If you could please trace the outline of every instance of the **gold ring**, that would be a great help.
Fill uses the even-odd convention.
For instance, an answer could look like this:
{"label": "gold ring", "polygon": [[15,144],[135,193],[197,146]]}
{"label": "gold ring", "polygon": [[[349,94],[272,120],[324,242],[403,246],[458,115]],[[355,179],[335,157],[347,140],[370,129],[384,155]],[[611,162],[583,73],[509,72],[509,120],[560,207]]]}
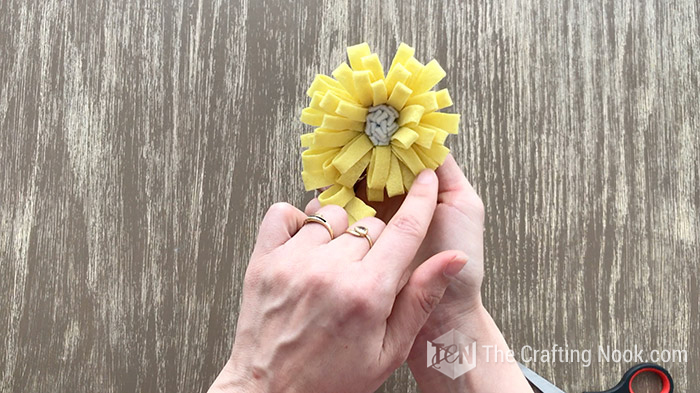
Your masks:
{"label": "gold ring", "polygon": [[308,224],[309,223],[317,223],[322,225],[326,228],[329,233],[331,240],[334,239],[333,229],[332,228],[328,222],[323,216],[319,215],[311,215],[313,216],[308,216],[304,221],[304,225]]}
{"label": "gold ring", "polygon": [[359,237],[363,237],[368,241],[370,249],[373,245],[373,242],[371,237],[370,237],[368,228],[359,225],[355,227],[347,230],[346,229],[346,233],[348,233],[354,236]]}

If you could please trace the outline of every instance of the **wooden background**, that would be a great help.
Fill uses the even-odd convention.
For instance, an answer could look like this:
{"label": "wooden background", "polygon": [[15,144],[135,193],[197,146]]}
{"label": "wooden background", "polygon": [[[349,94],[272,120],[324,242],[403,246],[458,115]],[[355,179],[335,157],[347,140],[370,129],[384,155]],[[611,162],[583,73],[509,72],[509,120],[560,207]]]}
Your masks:
{"label": "wooden background", "polygon": [[[241,282],[260,218],[273,201],[288,201],[301,207],[311,196],[301,186],[298,136],[307,129],[296,120],[307,101],[304,92],[316,73],[328,73],[345,58],[344,47],[367,40],[387,63],[401,40],[415,46],[420,60],[437,59],[448,72],[445,81],[464,120],[460,135],[447,141],[482,197],[487,209],[485,302],[513,347],[551,348],[553,343],[575,349],[611,347],[687,350],[688,362],[666,363],[680,392],[696,390],[700,382],[700,191],[700,71],[700,7],[695,0],[525,1],[258,1],[0,1],[0,392],[100,391],[105,392],[203,391],[208,387],[229,354],[240,298]],[[629,364],[595,362],[587,369],[578,364],[531,364],[532,368],[571,393],[612,387]],[[383,386],[383,391],[413,391],[417,388],[404,367]]]}

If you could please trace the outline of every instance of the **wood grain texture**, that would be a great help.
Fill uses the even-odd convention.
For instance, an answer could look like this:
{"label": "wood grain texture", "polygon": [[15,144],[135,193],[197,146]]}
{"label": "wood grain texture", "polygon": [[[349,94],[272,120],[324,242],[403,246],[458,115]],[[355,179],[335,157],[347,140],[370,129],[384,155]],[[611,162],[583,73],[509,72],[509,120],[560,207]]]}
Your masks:
{"label": "wood grain texture", "polygon": [[[666,363],[681,393],[700,386],[700,130],[700,7],[695,0],[545,1],[332,1],[216,0],[195,2],[0,0],[0,392],[96,391],[107,392],[201,391],[207,389],[230,352],[245,268],[260,217],[273,201],[288,201],[300,206],[311,197],[301,186],[298,135],[307,130],[296,119],[308,100],[303,94],[315,73],[328,73],[344,58],[347,45],[367,41],[387,62],[401,40],[415,46],[420,60],[438,59],[448,73],[445,81],[464,120],[460,135],[447,141],[487,206],[485,302],[513,347],[550,348],[553,343],[571,348],[613,347],[687,350],[688,362]],[[535,364],[531,367],[569,392],[611,387],[629,365],[594,362],[588,369],[576,364]],[[382,391],[416,391],[409,372],[403,367],[383,386]]]}

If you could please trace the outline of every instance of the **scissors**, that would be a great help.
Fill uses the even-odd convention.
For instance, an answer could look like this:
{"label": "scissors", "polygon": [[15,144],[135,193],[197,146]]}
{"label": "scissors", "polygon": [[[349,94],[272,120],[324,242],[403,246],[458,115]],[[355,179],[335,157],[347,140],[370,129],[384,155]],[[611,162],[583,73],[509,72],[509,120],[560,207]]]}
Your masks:
{"label": "scissors", "polygon": [[[660,393],[673,393],[674,388],[673,381],[669,372],[661,366],[651,363],[643,363],[632,367],[626,372],[619,383],[614,387],[601,393],[634,393],[632,386],[633,381],[639,374],[650,372],[659,376],[662,382],[662,389]],[[534,372],[522,364],[518,363],[522,372],[530,383],[544,393],[566,393],[550,382]]]}

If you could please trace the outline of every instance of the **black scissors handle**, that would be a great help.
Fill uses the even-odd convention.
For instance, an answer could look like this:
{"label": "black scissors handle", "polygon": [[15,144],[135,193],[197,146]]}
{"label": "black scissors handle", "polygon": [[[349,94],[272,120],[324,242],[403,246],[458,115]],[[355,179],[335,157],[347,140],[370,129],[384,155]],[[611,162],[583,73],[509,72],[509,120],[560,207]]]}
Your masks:
{"label": "black scissors handle", "polygon": [[664,368],[658,365],[651,363],[642,363],[630,368],[624,375],[619,383],[614,387],[603,392],[597,392],[600,393],[634,393],[632,386],[633,381],[639,374],[650,372],[659,376],[662,382],[662,389],[660,393],[672,393],[674,390],[673,380],[669,372]]}

